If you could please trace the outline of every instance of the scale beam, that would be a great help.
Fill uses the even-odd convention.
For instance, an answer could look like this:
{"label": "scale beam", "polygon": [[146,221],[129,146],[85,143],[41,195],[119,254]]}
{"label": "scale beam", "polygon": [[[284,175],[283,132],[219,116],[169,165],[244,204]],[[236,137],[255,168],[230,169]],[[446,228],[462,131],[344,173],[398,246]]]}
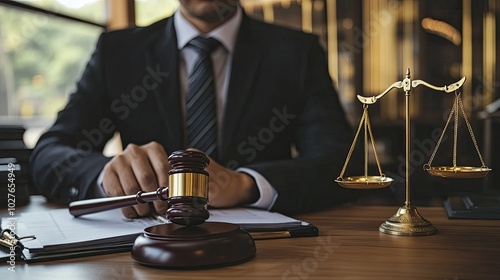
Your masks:
{"label": "scale beam", "polygon": [[455,91],[462,87],[466,80],[466,77],[464,77],[460,80],[454,83],[440,87],[433,85],[422,80],[415,80],[411,81],[407,76],[403,81],[399,81],[394,83],[390,86],[383,92],[378,95],[369,97],[366,97],[359,95],[356,96],[361,103],[369,105],[374,104],[380,99],[385,96],[388,92],[395,88],[399,89],[405,87],[405,92],[410,90],[408,86],[411,82],[411,88],[415,88],[421,85],[428,87],[437,91],[443,91],[447,93],[450,93]]}
{"label": "scale beam", "polygon": [[455,92],[457,90],[465,83],[467,77],[463,77],[463,78],[455,83],[441,87],[438,87],[421,80],[416,80],[412,81],[412,87],[415,88],[420,85],[423,85],[437,91],[443,91],[447,93]]}
{"label": "scale beam", "polygon": [[369,97],[365,97],[360,95],[357,95],[358,100],[364,104],[366,104],[370,105],[376,103],[376,101],[384,96],[391,90],[395,88],[403,88],[403,81],[399,81],[394,83],[390,86],[383,92],[380,94],[376,96]]}

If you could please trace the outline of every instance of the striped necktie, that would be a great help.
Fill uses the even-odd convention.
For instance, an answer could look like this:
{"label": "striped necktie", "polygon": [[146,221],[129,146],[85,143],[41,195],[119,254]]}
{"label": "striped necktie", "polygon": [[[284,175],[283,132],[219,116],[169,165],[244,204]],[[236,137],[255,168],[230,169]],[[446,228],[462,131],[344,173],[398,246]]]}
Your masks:
{"label": "striped necktie", "polygon": [[215,93],[215,86],[211,56],[211,52],[220,45],[216,39],[210,38],[196,37],[188,43],[198,52],[199,56],[188,79],[188,88],[186,108],[186,122],[188,146],[194,148],[198,149],[212,157],[217,158],[217,115]]}

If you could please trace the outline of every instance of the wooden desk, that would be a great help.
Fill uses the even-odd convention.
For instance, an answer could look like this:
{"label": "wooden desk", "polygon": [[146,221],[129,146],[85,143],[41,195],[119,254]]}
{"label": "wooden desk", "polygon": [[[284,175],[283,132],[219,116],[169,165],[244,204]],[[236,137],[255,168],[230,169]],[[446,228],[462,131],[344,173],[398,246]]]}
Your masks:
{"label": "wooden desk", "polygon": [[[322,212],[297,216],[318,226],[320,230],[320,237],[311,238],[256,240],[257,256],[250,261],[239,265],[214,269],[190,271],[166,270],[145,267],[134,263],[129,253],[122,253],[31,264],[17,263],[15,275],[7,270],[8,265],[0,264],[0,279],[60,279],[65,276],[69,279],[252,279],[288,279],[292,280],[317,279],[494,279],[500,279],[500,221],[456,220],[448,220],[442,207],[418,207],[420,213],[438,228],[438,233],[432,236],[410,237],[390,236],[379,232],[378,228],[380,224],[395,213],[398,207],[378,206],[346,206]],[[18,214],[27,211],[38,211],[50,206],[35,198],[30,205],[18,210]]]}

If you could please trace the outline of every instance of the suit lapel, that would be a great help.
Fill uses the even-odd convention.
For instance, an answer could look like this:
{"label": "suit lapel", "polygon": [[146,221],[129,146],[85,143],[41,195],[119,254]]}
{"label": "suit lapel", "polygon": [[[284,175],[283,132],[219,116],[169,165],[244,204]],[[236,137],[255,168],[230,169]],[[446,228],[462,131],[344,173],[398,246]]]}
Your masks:
{"label": "suit lapel", "polygon": [[181,110],[181,101],[179,89],[178,66],[179,55],[178,52],[176,35],[172,17],[167,20],[166,26],[159,35],[156,43],[151,44],[150,48],[146,52],[146,61],[150,69],[167,73],[165,78],[154,91],[155,98],[157,99],[157,105],[164,121],[167,133],[166,143],[163,143],[167,150],[167,154],[184,147],[184,141],[183,116]]}
{"label": "suit lapel", "polygon": [[219,149],[220,157],[224,158],[227,146],[231,141],[235,130],[245,110],[245,106],[249,97],[251,97],[252,88],[261,58],[261,52],[260,45],[257,40],[252,34],[250,27],[250,20],[244,13],[233,55],[230,78],[227,95],[226,108],[223,127],[221,146],[222,149]]}

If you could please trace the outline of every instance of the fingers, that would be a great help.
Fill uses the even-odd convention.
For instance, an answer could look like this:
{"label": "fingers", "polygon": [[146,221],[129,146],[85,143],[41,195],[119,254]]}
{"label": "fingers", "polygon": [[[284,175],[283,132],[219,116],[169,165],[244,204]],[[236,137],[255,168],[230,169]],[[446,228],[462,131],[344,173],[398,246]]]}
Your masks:
{"label": "fingers", "polygon": [[157,183],[159,187],[168,185],[168,173],[171,168],[168,162],[168,157],[162,146],[155,142],[150,143],[152,144],[145,145],[149,148],[147,150],[150,163],[156,175]]}
{"label": "fingers", "polygon": [[[107,194],[111,196],[120,196],[134,194],[140,191],[149,192],[157,190],[161,186],[167,186],[168,182],[168,172],[171,168],[168,164],[168,157],[162,146],[155,142],[140,146],[131,144],[119,155],[113,158],[104,168],[103,187]],[[148,204],[142,204],[124,208],[121,210],[125,216],[130,218],[148,215],[150,210]],[[155,202],[155,208],[158,213],[165,214],[167,207],[167,203],[162,202]]]}
{"label": "fingers", "polygon": [[209,186],[209,205],[218,208],[226,208],[251,203],[257,200],[260,195],[254,180],[251,176],[245,173],[235,171],[224,167],[216,162],[212,160],[206,170],[210,173]]}
{"label": "fingers", "polygon": [[[122,183],[120,182],[127,181],[125,177],[130,177],[130,171],[128,170],[125,172],[117,172],[117,170],[123,170],[127,167],[126,160],[123,156],[119,155],[114,158],[109,162],[105,166],[103,172],[103,178],[102,185],[104,189],[108,196],[122,196],[127,194],[122,187]],[[123,207],[122,212],[125,217],[131,218],[138,217],[138,213],[136,211],[133,207]],[[122,179],[119,178],[122,177]]]}
{"label": "fingers", "polygon": [[[162,146],[155,142],[154,142],[150,144],[147,144],[151,146],[148,150],[149,155],[150,163],[153,168],[154,174],[156,174],[156,178],[157,186],[156,188],[160,187],[164,187],[168,186],[168,173],[171,168],[168,162],[168,157]],[[155,201],[154,204],[155,209],[160,215],[165,215],[168,207],[167,203],[163,201]]]}
{"label": "fingers", "polygon": [[238,174],[234,171],[226,168],[211,159],[210,160],[210,164],[206,169],[210,176],[209,179],[209,205],[214,207],[221,208],[232,207],[238,205],[240,187],[237,181]]}

